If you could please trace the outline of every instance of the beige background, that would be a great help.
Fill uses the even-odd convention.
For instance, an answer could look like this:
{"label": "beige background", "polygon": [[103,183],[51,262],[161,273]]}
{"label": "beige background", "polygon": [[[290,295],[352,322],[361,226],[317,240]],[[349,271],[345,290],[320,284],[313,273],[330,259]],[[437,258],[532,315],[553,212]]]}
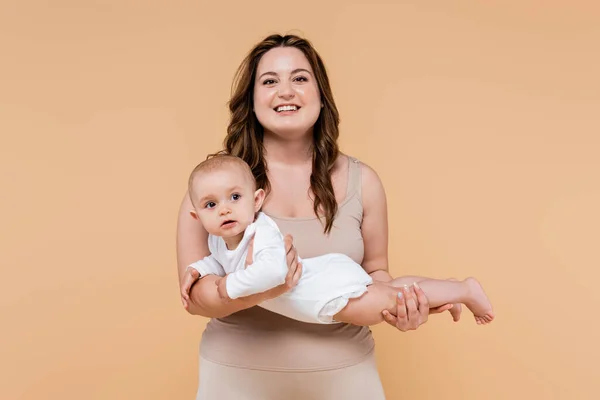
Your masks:
{"label": "beige background", "polygon": [[196,388],[198,342],[206,320],[186,314],[179,303],[174,249],[176,214],[189,170],[208,153],[219,149],[227,121],[226,103],[234,70],[253,43],[272,32],[296,32],[311,39],[326,61],[342,117],[342,149],[376,168],[385,184],[390,203],[391,273],[481,278],[499,315],[490,327],[477,327],[467,313],[460,324],[453,324],[448,315],[436,317],[416,333],[404,334],[385,326],[374,327],[378,360],[388,399],[598,399],[599,312],[600,134],[600,6],[592,2],[513,1],[509,2],[413,1],[355,4],[348,2],[232,2],[172,1],[3,1],[0,10],[0,180],[2,194],[0,250],[0,399],[192,399]]}

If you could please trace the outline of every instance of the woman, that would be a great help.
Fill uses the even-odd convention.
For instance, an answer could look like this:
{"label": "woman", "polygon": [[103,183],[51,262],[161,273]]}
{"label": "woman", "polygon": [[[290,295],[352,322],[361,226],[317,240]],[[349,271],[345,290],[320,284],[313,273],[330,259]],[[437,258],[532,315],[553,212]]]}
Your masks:
{"label": "woman", "polygon": [[[225,152],[241,157],[250,165],[258,183],[268,194],[262,210],[275,220],[282,232],[293,235],[295,248],[290,237],[286,237],[289,272],[286,284],[261,294],[224,303],[219,299],[214,283],[216,276],[203,277],[191,290],[191,303],[187,308],[190,313],[212,318],[202,337],[200,359],[200,381],[197,399],[325,399],[385,399],[375,362],[373,337],[369,328],[343,324],[317,325],[295,321],[254,306],[264,300],[282,294],[296,283],[301,273],[301,266],[296,263],[297,253],[306,258],[334,252],[348,254],[376,280],[388,281],[392,277],[388,274],[386,197],[380,180],[371,168],[339,152],[337,143],[339,118],[323,62],[309,42],[296,36],[272,35],[253,48],[238,70],[230,103],[231,118],[225,143]],[[181,276],[187,265],[207,255],[207,233],[189,214],[191,203],[186,193],[181,206],[178,223],[178,268]],[[397,317],[386,313],[385,320],[402,331],[414,329],[426,321],[430,311],[424,294],[415,288],[404,291],[398,302]],[[447,305],[434,311],[444,311],[452,306]]]}

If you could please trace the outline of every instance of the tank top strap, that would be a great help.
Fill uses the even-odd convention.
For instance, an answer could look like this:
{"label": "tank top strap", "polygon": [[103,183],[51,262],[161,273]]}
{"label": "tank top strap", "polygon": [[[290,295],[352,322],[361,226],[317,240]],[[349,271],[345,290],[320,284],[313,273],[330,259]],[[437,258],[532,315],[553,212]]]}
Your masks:
{"label": "tank top strap", "polygon": [[354,196],[357,196],[360,202],[362,199],[362,194],[361,187],[362,189],[361,174],[361,169],[360,162],[358,159],[348,156],[349,163],[348,170],[348,183],[346,195],[346,199],[349,199]]}

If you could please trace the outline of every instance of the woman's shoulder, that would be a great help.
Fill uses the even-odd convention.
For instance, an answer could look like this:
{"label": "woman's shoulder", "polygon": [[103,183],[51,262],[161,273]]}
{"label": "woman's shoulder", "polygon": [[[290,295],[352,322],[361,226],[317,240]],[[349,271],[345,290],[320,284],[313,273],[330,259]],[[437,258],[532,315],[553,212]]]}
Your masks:
{"label": "woman's shoulder", "polygon": [[338,158],[336,168],[345,169],[350,167],[348,163],[356,163],[359,167],[361,178],[361,185],[363,189],[368,189],[368,187],[374,185],[381,184],[381,181],[375,169],[358,158],[341,152]]}
{"label": "woman's shoulder", "polygon": [[375,169],[358,158],[349,155],[343,154],[339,158],[345,159],[337,162],[343,162],[347,168],[352,167],[347,164],[350,163],[354,163],[358,166],[357,170],[360,174],[359,181],[360,187],[359,191],[363,208],[366,210],[375,207],[379,207],[385,203],[385,191],[381,180]]}

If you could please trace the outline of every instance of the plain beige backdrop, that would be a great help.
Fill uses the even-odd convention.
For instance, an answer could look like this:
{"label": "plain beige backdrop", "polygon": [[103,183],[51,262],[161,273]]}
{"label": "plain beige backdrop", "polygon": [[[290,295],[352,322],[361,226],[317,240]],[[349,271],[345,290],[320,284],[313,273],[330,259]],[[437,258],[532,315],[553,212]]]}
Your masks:
{"label": "plain beige backdrop", "polygon": [[228,118],[226,105],[235,68],[253,44],[272,32],[296,32],[312,40],[326,62],[341,115],[341,148],[378,170],[389,199],[391,273],[447,277],[477,276],[484,284],[498,314],[491,326],[477,327],[467,311],[459,324],[452,323],[449,315],[436,316],[416,332],[402,333],[384,325],[374,327],[381,376],[389,399],[599,399],[600,219],[600,7],[595,1],[390,1],[371,4],[346,1],[254,2],[3,0],[0,7],[0,247],[0,399],[192,399],[196,390],[198,342],[206,320],[186,314],[179,302],[174,243],[177,211],[190,169],[208,153],[219,149]]}

